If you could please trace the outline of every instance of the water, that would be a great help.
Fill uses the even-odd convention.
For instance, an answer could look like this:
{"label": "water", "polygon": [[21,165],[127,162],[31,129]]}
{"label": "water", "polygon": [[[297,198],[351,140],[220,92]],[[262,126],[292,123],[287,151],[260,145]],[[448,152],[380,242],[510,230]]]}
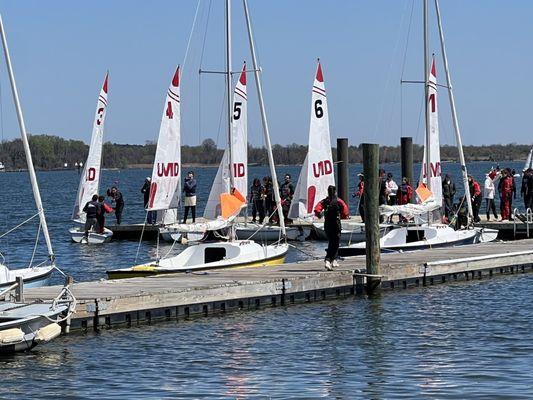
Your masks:
{"label": "water", "polygon": [[[0,359],[0,398],[103,398],[250,397],[414,398],[455,398],[474,397],[533,398],[529,367],[533,364],[533,276],[524,275],[387,293],[376,299],[357,298],[238,313],[193,321],[161,324],[62,337],[29,353]],[[71,244],[67,232],[78,176],[74,171],[38,173],[58,265],[80,281],[103,278],[105,269],[131,265],[137,253],[137,241],[115,241],[100,247]],[[0,218],[1,232],[32,215],[35,210],[26,173],[0,174],[3,187]],[[118,182],[126,200],[125,222],[138,222],[143,219],[141,186],[148,170],[104,171],[104,188]],[[16,233],[0,240],[0,249],[11,264],[25,266],[31,257],[38,223],[34,220]],[[199,208],[203,207],[216,168],[197,168],[196,172],[200,187]],[[315,256],[323,256],[324,243],[305,243],[301,249]],[[139,248],[139,259],[144,260],[155,253],[155,243],[145,242]],[[489,163],[472,164],[471,169],[480,180]],[[459,181],[457,164],[448,164],[443,167]],[[250,168],[251,177],[267,175],[266,168]],[[296,181],[298,167],[280,167],[279,173],[290,172]],[[308,258],[304,253],[293,251],[287,257],[291,260]],[[399,166],[392,164],[384,167],[399,177]],[[41,243],[37,259],[42,259],[45,250]],[[353,166],[351,177],[360,170],[360,166]]]}

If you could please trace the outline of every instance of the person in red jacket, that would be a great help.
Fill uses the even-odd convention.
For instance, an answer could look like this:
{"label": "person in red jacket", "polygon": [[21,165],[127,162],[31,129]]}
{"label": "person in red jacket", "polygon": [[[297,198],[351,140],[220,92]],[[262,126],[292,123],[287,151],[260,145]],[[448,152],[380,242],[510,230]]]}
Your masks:
{"label": "person in red jacket", "polygon": [[513,193],[515,191],[514,184],[514,180],[507,169],[502,170],[502,177],[499,185],[501,200],[501,220],[511,220],[511,208]]}
{"label": "person in red jacket", "polygon": [[478,182],[474,179],[472,175],[469,175],[468,178],[470,194],[472,202],[472,207],[474,222],[476,223],[480,222],[479,212],[482,200],[482,195],[480,186]]}
{"label": "person in red jacket", "polygon": [[341,227],[341,219],[345,219],[349,218],[349,209],[345,202],[337,197],[335,186],[330,185],[328,188],[328,196],[319,202],[314,209],[315,215],[318,217],[324,216],[324,228],[328,241],[328,246],[326,251],[325,264],[325,268],[332,271],[333,267],[338,267],[337,256],[340,241]]}
{"label": "person in red jacket", "polygon": [[102,234],[104,233],[105,221],[105,215],[106,213],[110,213],[114,211],[112,207],[106,203],[105,202],[105,197],[103,196],[99,196],[98,199],[98,203],[100,204],[100,208],[99,212],[96,217],[97,221],[97,229],[98,233]]}
{"label": "person in red jacket", "polygon": [[[397,193],[397,204],[400,205],[409,204],[412,198],[414,191],[407,178],[403,176],[402,182],[399,187]],[[403,222],[407,222],[406,218],[404,218],[401,214],[400,217],[400,221]]]}

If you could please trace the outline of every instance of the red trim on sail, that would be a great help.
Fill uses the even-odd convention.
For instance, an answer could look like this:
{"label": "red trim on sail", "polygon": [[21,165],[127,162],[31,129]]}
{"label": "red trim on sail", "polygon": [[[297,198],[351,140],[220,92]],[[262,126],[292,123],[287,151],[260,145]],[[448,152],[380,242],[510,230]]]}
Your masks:
{"label": "red trim on sail", "polygon": [[246,86],[246,62],[244,62],[242,71],[240,77],[239,81],[242,85]]}
{"label": "red trim on sail", "polygon": [[179,73],[180,67],[178,66],[175,73],[173,78],[172,80],[172,84],[174,87],[178,87],[179,85],[180,78]]}
{"label": "red trim on sail", "polygon": [[318,82],[323,82],[323,76],[320,62],[318,62],[318,66],[316,76],[316,80],[320,81]]}
{"label": "red trim on sail", "polygon": [[431,70],[431,74],[436,77],[436,68],[435,59],[433,56]]}
{"label": "red trim on sail", "polygon": [[107,95],[108,91],[108,74],[107,72],[103,86],[103,90]]}

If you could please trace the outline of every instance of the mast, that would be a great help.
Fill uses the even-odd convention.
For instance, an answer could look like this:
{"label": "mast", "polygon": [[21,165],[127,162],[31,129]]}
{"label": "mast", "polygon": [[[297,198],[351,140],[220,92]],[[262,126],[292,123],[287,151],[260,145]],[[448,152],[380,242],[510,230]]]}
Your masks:
{"label": "mast", "polygon": [[274,162],[267,118],[263,97],[262,86],[260,72],[258,65],[253,37],[251,21],[249,13],[248,4],[247,0],[243,0],[249,43],[253,64],[254,74],[260,109],[263,130],[269,163],[270,171],[273,181],[273,188],[278,214],[281,231],[284,238],[286,233],[284,218],[281,206],[281,201],[278,182]]}
{"label": "mast", "polygon": [[26,128],[20,103],[10,56],[2,18],[0,14],[0,31],[8,73],[9,77],[18,120],[29,173],[35,202],[39,214],[40,224],[41,224],[50,260],[53,261],[55,257],[52,247],[47,225],[34,167],[31,153],[27,136]]}
{"label": "mast", "polygon": [[435,6],[437,17],[443,62],[445,71],[452,117],[457,146],[458,150],[465,193],[468,211],[468,224],[473,218],[472,203],[468,180],[468,174],[463,150],[462,139],[459,126],[451,80],[448,64],[443,31],[442,27],[441,18],[438,0],[435,0]]}
{"label": "mast", "polygon": [[232,138],[232,120],[233,116],[232,109],[232,98],[231,59],[231,0],[226,0],[225,5],[225,20],[226,42],[226,75],[227,111],[227,116],[228,120],[227,129],[228,142],[227,146],[228,152],[229,171],[230,179],[230,189],[233,189],[234,185],[232,148],[231,150]]}
{"label": "mast", "polygon": [[424,55],[424,70],[425,92],[425,129],[426,133],[425,142],[425,147],[426,163],[425,167],[426,183],[426,187],[431,191],[431,182],[430,178],[431,174],[430,141],[430,117],[429,112],[430,112],[428,99],[429,95],[429,66],[428,62],[429,50],[428,18],[428,0],[423,0],[423,21]]}

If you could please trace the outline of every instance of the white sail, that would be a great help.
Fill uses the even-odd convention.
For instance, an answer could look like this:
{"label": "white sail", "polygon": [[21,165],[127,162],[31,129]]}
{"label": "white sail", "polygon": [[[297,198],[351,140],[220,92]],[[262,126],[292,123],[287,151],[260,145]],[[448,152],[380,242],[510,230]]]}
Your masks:
{"label": "white sail", "polygon": [[529,153],[526,160],[523,170],[524,171],[525,171],[530,168],[533,168],[533,148],[532,148]]}
{"label": "white sail", "polygon": [[82,210],[86,203],[91,200],[93,195],[98,194],[101,172],[101,166],[104,128],[104,124],[108,102],[108,75],[107,73],[98,98],[89,152],[87,159],[84,166],[72,215],[72,219],[84,221],[86,216]]}
{"label": "white sail", "polygon": [[335,184],[334,171],[329,128],[329,119],[325,86],[320,62],[318,62],[317,69],[312,90],[312,97],[308,152],[300,173],[294,196],[289,213],[289,218],[304,218],[312,216],[313,210],[317,203],[327,196],[327,187]]}
{"label": "white sail", "polygon": [[[242,195],[246,200],[247,196],[248,181],[247,178],[248,173],[247,162],[247,101],[246,78],[246,64],[244,64],[240,77],[235,87],[233,99],[232,132],[231,144],[232,162],[232,170],[234,186]],[[220,194],[230,192],[230,187],[229,154],[227,149],[224,154],[215,177],[204,212],[204,218],[213,220],[221,215],[220,200]]]}
{"label": "white sail", "polygon": [[[429,186],[433,195],[433,199],[437,204],[442,204],[442,184],[441,171],[440,148],[438,121],[437,85],[435,59],[433,57],[431,68],[429,74],[429,82],[428,97],[426,100],[428,103],[430,117],[429,124],[430,130],[429,134],[430,150],[430,181]],[[420,182],[426,182],[426,152],[424,152],[422,167],[420,178]]]}
{"label": "white sail", "polygon": [[153,167],[149,201],[147,211],[160,210],[166,210],[170,208],[177,208],[180,195],[181,160],[180,121],[181,117],[180,112],[180,70],[178,66],[174,75],[166,95]]}

